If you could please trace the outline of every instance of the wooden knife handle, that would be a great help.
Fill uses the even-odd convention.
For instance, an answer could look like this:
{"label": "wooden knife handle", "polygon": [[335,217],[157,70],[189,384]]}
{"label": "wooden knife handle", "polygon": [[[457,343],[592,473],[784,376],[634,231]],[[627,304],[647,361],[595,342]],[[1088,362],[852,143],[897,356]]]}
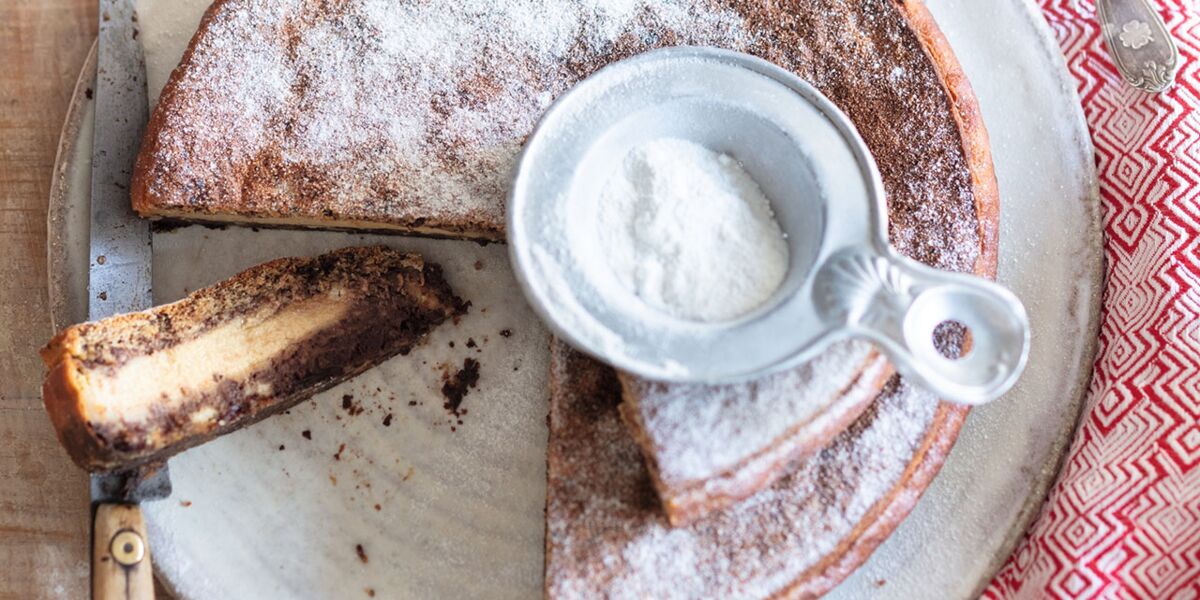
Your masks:
{"label": "wooden knife handle", "polygon": [[145,524],[140,508],[136,505],[116,504],[102,504],[97,506],[93,526],[92,575],[92,600],[151,600],[155,599],[150,552],[147,540]]}

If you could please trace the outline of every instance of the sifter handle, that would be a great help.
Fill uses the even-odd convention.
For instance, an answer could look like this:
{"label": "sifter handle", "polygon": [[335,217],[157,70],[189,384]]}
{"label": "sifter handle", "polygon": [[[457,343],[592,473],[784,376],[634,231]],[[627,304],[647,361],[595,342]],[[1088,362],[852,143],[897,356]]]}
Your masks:
{"label": "sifter handle", "polygon": [[[936,270],[892,252],[880,253],[868,248],[852,248],[836,252],[819,268],[814,284],[814,299],[822,316],[840,324],[846,334],[872,340],[884,350],[899,372],[944,399],[974,405],[989,402],[1011,389],[1026,364],[1030,342],[1029,323],[1023,306],[1013,293],[995,283],[973,276]],[[948,359],[935,346],[934,331],[945,321],[958,321],[970,332],[964,356]]]}

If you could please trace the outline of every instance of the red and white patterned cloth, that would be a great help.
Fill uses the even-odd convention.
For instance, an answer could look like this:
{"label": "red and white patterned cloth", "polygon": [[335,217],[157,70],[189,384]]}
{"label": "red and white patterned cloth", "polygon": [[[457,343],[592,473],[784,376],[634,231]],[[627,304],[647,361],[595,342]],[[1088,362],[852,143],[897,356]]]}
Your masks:
{"label": "red and white patterned cloth", "polygon": [[1120,80],[1103,43],[1093,0],[1038,0],[1065,53],[1071,73],[1075,76],[1096,149],[1104,216],[1107,280],[1096,369],[1081,426],[1063,470],[1033,528],[985,593],[984,598],[1115,598],[1200,599],[1200,99],[1200,7],[1195,0],[1154,0],[1179,46],[1182,64],[1174,89],[1156,96],[1136,91]]}

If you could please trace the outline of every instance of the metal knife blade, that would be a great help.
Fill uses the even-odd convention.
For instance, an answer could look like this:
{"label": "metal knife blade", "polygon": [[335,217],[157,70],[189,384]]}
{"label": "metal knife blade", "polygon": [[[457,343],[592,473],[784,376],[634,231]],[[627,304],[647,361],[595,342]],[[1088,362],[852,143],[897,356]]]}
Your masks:
{"label": "metal knife blade", "polygon": [[95,94],[95,132],[92,161],[89,295],[89,320],[97,320],[116,314],[145,309],[151,307],[151,236],[148,222],[138,218],[131,208],[129,189],[132,172],[148,113],[144,58],[141,44],[136,38],[134,0],[100,0],[98,72]]}
{"label": "metal knife blade", "polygon": [[93,475],[90,490],[93,503],[132,503],[169,497],[172,491],[170,478],[166,462],[129,469],[121,469]]}
{"label": "metal knife blade", "polygon": [[[99,0],[98,70],[95,97],[95,132],[92,157],[89,293],[89,320],[95,320],[121,313],[146,309],[152,305],[151,284],[152,247],[149,223],[139,218],[132,209],[129,195],[130,181],[148,114],[148,107],[143,50],[137,35],[135,0]],[[128,495],[140,487],[129,482],[142,480],[125,473],[92,475],[93,501],[148,499],[169,490],[169,485],[146,488],[149,496]],[[165,466],[160,476],[166,478]]]}

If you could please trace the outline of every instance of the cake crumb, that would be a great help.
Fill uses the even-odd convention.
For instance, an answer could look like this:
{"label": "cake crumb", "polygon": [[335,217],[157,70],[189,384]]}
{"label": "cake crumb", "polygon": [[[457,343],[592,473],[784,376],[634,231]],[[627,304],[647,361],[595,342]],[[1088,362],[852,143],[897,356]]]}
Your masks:
{"label": "cake crumb", "polygon": [[192,502],[188,500],[181,500],[180,502],[180,506],[186,508],[192,506]]}
{"label": "cake crumb", "polygon": [[301,433],[302,437],[306,439],[306,440],[310,440],[312,439],[312,435],[311,430],[303,430]]}
{"label": "cake crumb", "polygon": [[357,544],[355,547],[356,554],[362,563],[366,564],[370,561],[366,553],[362,544]]}
{"label": "cake crumb", "polygon": [[441,391],[446,400],[443,407],[449,412],[456,417],[460,415],[460,408],[463,400],[471,388],[477,387],[480,364],[476,359],[466,358],[461,369],[455,374],[446,376]]}
{"label": "cake crumb", "polygon": [[351,416],[356,416],[364,412],[365,410],[360,402],[355,402],[355,397],[351,394],[343,394],[341,407]]}

